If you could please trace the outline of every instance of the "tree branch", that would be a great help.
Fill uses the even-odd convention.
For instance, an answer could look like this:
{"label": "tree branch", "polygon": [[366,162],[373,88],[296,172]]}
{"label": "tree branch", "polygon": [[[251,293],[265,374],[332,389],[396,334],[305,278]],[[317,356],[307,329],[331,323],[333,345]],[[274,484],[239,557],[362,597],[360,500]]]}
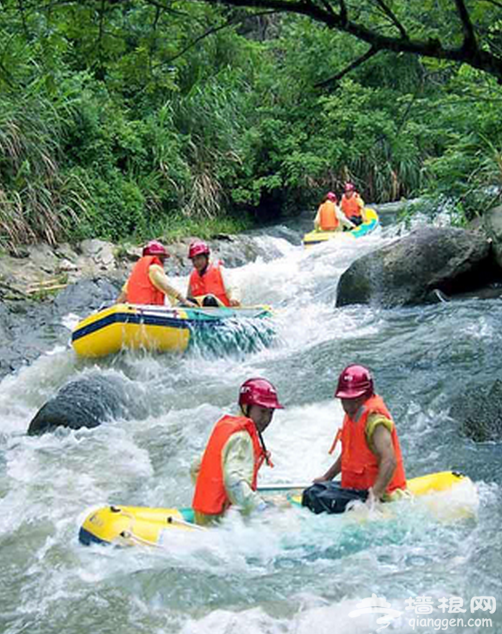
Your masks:
{"label": "tree branch", "polygon": [[351,35],[377,49],[395,52],[401,52],[460,63],[465,63],[473,67],[493,75],[502,83],[502,58],[498,57],[490,52],[477,48],[473,50],[464,46],[453,48],[445,47],[439,39],[414,40],[378,34],[373,30],[363,25],[348,19],[344,22],[342,15],[328,12],[320,6],[308,4],[299,0],[206,0],[208,4],[217,5],[225,4],[233,6],[257,8],[255,7],[267,8],[282,12],[293,13],[307,16],[332,28]]}
{"label": "tree branch", "polygon": [[425,82],[425,77],[423,76],[417,86],[413,94],[412,98],[407,105],[407,106],[399,124],[398,123],[397,129],[396,136],[399,136],[405,124],[409,114],[419,94],[422,90]]}
{"label": "tree branch", "polygon": [[321,0],[322,2],[322,3],[328,12],[334,14],[333,8],[330,4],[328,0]]}
{"label": "tree branch", "polygon": [[465,4],[464,0],[454,0],[456,5],[459,16],[461,21],[464,34],[464,49],[472,51],[477,51],[478,47],[474,28],[467,8]]}
{"label": "tree branch", "polygon": [[348,15],[347,8],[345,0],[340,0],[340,21],[343,26],[347,25],[348,19]]}
{"label": "tree branch", "polygon": [[266,11],[247,15],[240,18],[233,17],[229,19],[223,24],[208,30],[193,40],[178,53],[172,57],[156,64],[154,68],[168,64],[172,64],[177,59],[183,55],[202,40],[209,36],[229,27],[245,21],[251,18],[274,14],[278,12],[274,10]]}
{"label": "tree branch", "polygon": [[409,39],[409,37],[406,30],[392,10],[387,6],[383,0],[376,0],[377,4],[381,9],[382,11],[390,20],[399,31],[403,39]]}
{"label": "tree branch", "polygon": [[334,76],[322,81],[315,84],[315,88],[321,88],[338,81],[351,71],[365,63],[369,59],[375,55],[380,51],[372,47],[363,55],[355,60],[348,66]]}

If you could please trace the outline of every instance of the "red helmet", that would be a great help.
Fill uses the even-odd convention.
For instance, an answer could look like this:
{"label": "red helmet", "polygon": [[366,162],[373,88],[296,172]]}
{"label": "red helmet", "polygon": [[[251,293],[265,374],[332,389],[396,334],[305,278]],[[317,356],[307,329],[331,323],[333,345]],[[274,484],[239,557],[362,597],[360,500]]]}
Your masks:
{"label": "red helmet", "polygon": [[147,244],[143,249],[142,254],[144,256],[159,256],[170,257],[170,255],[166,249],[159,241],[155,240],[150,240]]}
{"label": "red helmet", "polygon": [[330,191],[330,192],[327,193],[326,197],[327,199],[336,203],[337,202],[337,198],[336,194]]}
{"label": "red helmet", "polygon": [[279,403],[276,389],[268,380],[261,378],[252,378],[244,382],[241,387],[239,393],[239,404],[241,407],[247,405],[256,405],[267,408],[276,409],[283,409],[283,406]]}
{"label": "red helmet", "polygon": [[189,259],[191,259],[198,255],[205,255],[209,256],[210,252],[209,246],[204,242],[199,240],[191,243],[189,247],[189,251],[188,255]]}
{"label": "red helmet", "polygon": [[335,397],[347,399],[355,399],[367,394],[369,396],[374,393],[373,379],[369,370],[363,366],[354,364],[346,367],[341,373],[339,377],[337,388],[335,392]]}
{"label": "red helmet", "polygon": [[355,187],[353,183],[348,182],[345,184],[344,191],[347,192],[355,191]]}

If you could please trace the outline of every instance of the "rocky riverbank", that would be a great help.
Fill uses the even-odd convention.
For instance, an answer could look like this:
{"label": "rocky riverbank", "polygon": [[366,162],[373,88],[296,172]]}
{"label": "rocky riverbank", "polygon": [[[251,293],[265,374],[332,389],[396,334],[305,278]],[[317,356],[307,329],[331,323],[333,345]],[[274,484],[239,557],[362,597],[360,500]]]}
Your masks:
{"label": "rocky riverbank", "polygon": [[[109,242],[95,239],[83,241],[75,246],[64,244],[54,247],[44,244],[26,246],[0,257],[0,300],[13,301],[32,297],[43,298],[72,284],[83,278],[105,277],[119,281],[125,280],[133,264],[141,254],[141,247],[132,245],[115,245]],[[214,257],[224,260],[227,267],[240,266],[261,256],[265,261],[281,254],[269,244],[261,247],[251,235],[221,235],[210,242]],[[171,256],[166,263],[166,273],[173,275],[186,275],[190,269],[190,263],[187,257],[188,245],[194,238],[187,238],[175,243],[167,245]],[[284,228],[282,232],[286,238],[292,240],[295,233]],[[275,228],[275,234],[282,233]]]}

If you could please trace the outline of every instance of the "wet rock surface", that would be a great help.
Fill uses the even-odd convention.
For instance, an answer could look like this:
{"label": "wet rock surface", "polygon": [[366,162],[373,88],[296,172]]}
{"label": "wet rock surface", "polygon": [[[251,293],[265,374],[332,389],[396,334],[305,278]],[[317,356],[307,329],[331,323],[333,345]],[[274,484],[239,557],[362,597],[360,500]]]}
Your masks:
{"label": "wet rock surface", "polygon": [[125,382],[117,376],[111,376],[100,374],[90,374],[68,383],[61,388],[55,396],[42,406],[30,423],[28,429],[28,435],[39,435],[53,430],[58,427],[65,427],[73,429],[88,428],[93,428],[108,420],[131,416],[135,409],[127,391]]}
{"label": "wet rock surface", "polygon": [[337,306],[352,304],[374,304],[387,307],[414,305],[438,301],[437,289],[449,297],[459,292],[482,288],[502,278],[502,272],[492,255],[490,242],[484,234],[460,229],[423,227],[404,237],[355,261],[341,276],[337,293]]}
{"label": "wet rock surface", "polygon": [[32,362],[42,354],[59,345],[68,345],[71,331],[62,323],[63,318],[70,313],[83,314],[98,309],[101,305],[112,302],[116,297],[121,287],[117,281],[104,278],[82,279],[61,291],[52,301],[35,301],[31,300],[11,301],[0,301],[0,378]]}
{"label": "wet rock surface", "polygon": [[498,265],[502,268],[502,205],[500,205],[487,212],[483,217],[482,225],[486,233],[492,241],[493,251]]}

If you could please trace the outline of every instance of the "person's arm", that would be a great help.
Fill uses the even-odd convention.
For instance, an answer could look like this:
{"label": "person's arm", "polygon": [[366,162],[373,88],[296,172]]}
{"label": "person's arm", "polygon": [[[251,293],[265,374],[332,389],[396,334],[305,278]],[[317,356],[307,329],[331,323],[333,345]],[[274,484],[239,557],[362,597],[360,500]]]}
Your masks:
{"label": "person's arm", "polygon": [[171,285],[170,285],[164,270],[158,265],[154,264],[149,267],[149,276],[150,280],[155,287],[169,297],[179,301],[182,305],[189,306],[198,306],[190,301],[180,292]]}
{"label": "person's arm", "polygon": [[379,466],[378,476],[371,490],[373,496],[379,501],[385,493],[386,489],[393,477],[397,464],[391,434],[388,428],[383,424],[378,424],[374,430],[372,436],[372,449],[377,457]]}
{"label": "person's arm", "polygon": [[126,303],[127,301],[127,281],[126,281],[123,286],[120,293],[115,302],[115,303],[119,304],[120,303]]}
{"label": "person's arm", "polygon": [[351,229],[356,227],[354,226],[356,226],[353,222],[348,219],[338,205],[334,205],[336,216],[343,227],[344,226],[345,226]]}
{"label": "person's arm", "polygon": [[233,279],[231,274],[222,266],[220,266],[220,270],[226,294],[232,307],[236,307],[241,305],[241,294],[240,289]]}
{"label": "person's arm", "polygon": [[333,465],[332,465],[324,475],[314,479],[314,482],[322,482],[332,480],[341,472],[341,454]]}
{"label": "person's arm", "polygon": [[224,446],[222,454],[222,460],[224,484],[227,494],[232,505],[239,507],[242,512],[247,514],[256,509],[261,510],[266,509],[266,504],[257,492],[252,490],[251,486],[253,478],[254,462],[254,452],[251,438],[246,431],[233,434]]}
{"label": "person's arm", "polygon": [[195,485],[199,474],[202,461],[202,455],[194,459],[190,468],[190,474],[192,482]]}
{"label": "person's arm", "polygon": [[368,222],[367,221],[367,217],[365,211],[365,203],[363,199],[358,195],[358,199],[357,197],[359,207],[361,212],[361,216],[364,223]]}
{"label": "person's arm", "polygon": [[318,207],[317,213],[314,220],[314,226],[315,230],[319,230],[320,226],[320,218],[321,206]]}

